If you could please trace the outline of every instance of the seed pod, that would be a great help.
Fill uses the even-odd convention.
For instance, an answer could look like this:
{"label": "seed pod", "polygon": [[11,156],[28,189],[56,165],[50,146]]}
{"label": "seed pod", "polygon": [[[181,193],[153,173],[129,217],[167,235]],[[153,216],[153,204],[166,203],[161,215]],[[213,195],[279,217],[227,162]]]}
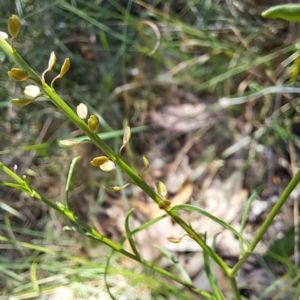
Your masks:
{"label": "seed pod", "polygon": [[16,38],[19,33],[21,26],[21,24],[19,18],[15,15],[14,14],[9,18],[8,23],[8,31],[10,35],[14,38]]}
{"label": "seed pod", "polygon": [[280,19],[292,21],[300,21],[300,4],[283,4],[285,5],[280,5],[272,7],[261,14],[263,18]]}
{"label": "seed pod", "polygon": [[121,187],[117,186],[109,187],[104,187],[107,191],[112,192],[117,192],[124,189],[126,187],[131,183],[129,183],[125,184],[125,185]]}
{"label": "seed pod", "polygon": [[68,58],[66,58],[61,68],[60,72],[59,76],[58,74],[55,78],[54,77],[51,83],[51,88],[53,88],[54,84],[57,79],[61,78],[66,74],[70,67],[70,59]]}
{"label": "seed pod", "polygon": [[119,151],[120,154],[122,150],[128,143],[130,141],[131,135],[130,127],[128,126],[127,125],[125,131],[124,129],[123,141],[122,145]]}
{"label": "seed pod", "polygon": [[44,71],[42,75],[42,79],[45,80],[44,77],[46,73],[51,71],[54,66],[56,62],[56,56],[53,50],[50,55],[50,57],[48,63],[48,68]]}
{"label": "seed pod", "polygon": [[99,128],[100,123],[98,117],[94,115],[93,116],[92,114],[88,120],[88,127],[91,132],[97,133]]}
{"label": "seed pod", "polygon": [[167,238],[168,241],[172,243],[177,243],[181,242],[182,238]]}
{"label": "seed pod", "polygon": [[11,100],[12,103],[17,106],[22,107],[26,106],[34,101],[33,99],[21,98],[15,98]]}
{"label": "seed pod", "polygon": [[70,67],[70,59],[68,58],[66,58],[61,68],[60,75],[59,73],[60,77],[61,77],[65,75],[68,71]]}
{"label": "seed pod", "polygon": [[90,164],[94,166],[98,166],[98,167],[109,161],[108,157],[104,156],[98,156],[100,157],[96,157],[92,159],[94,160],[90,161]]}
{"label": "seed pod", "polygon": [[17,81],[26,81],[28,78],[28,73],[24,70],[17,68],[12,68],[11,70],[7,72],[8,76],[13,79]]}

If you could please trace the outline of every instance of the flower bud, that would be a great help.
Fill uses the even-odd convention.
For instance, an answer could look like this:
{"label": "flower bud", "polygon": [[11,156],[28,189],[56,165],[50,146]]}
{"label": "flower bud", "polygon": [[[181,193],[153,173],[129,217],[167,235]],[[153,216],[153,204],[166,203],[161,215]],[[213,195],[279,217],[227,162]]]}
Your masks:
{"label": "flower bud", "polygon": [[34,101],[34,99],[20,98],[15,98],[11,100],[12,103],[17,106],[22,107],[26,106]]}
{"label": "flower bud", "polygon": [[15,15],[14,14],[9,18],[8,23],[8,31],[10,35],[14,38],[16,38],[19,33],[21,26],[21,24],[19,18]]}
{"label": "flower bud", "polygon": [[8,75],[8,76],[17,81],[26,81],[28,78],[28,73],[24,70],[17,68],[13,68],[7,73]]}
{"label": "flower bud", "polygon": [[93,116],[92,114],[88,120],[88,127],[91,132],[97,133],[99,128],[100,123],[98,117],[94,115]]}
{"label": "flower bud", "polygon": [[150,163],[149,162],[145,155],[143,155],[143,161],[145,170],[146,172],[149,168]]}
{"label": "flower bud", "polygon": [[167,194],[168,190],[167,192],[167,188],[163,182],[159,181],[157,182],[155,182],[155,187],[157,192],[160,196],[164,198]]}
{"label": "flower bud", "polygon": [[40,89],[37,86],[33,85],[29,85],[25,87],[24,93],[25,97],[29,99],[33,99],[33,100],[39,96],[41,95]]}
{"label": "flower bud", "polygon": [[130,141],[131,135],[130,127],[128,126],[126,126],[126,130],[125,128],[123,138],[123,143],[119,151],[120,154],[122,150],[128,143]]}
{"label": "flower bud", "polygon": [[104,156],[100,156],[98,157],[92,159],[94,160],[90,161],[90,163],[91,165],[96,166],[100,166],[109,161],[108,157]]}

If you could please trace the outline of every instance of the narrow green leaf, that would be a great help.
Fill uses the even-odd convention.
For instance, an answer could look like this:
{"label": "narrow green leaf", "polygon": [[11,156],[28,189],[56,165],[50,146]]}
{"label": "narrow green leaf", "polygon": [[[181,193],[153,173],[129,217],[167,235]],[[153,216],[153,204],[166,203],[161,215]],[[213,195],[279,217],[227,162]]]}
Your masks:
{"label": "narrow green leaf", "polygon": [[248,214],[251,207],[251,205],[253,201],[256,197],[266,186],[267,185],[263,185],[255,189],[251,196],[249,198],[247,202],[247,204],[244,212],[242,218],[241,223],[241,227],[239,233],[242,234],[245,226]]}
{"label": "narrow green leaf", "polygon": [[22,185],[24,184],[23,180],[15,173],[7,167],[1,162],[0,163],[0,170],[1,170],[6,173],[6,174],[17,182]]}
{"label": "narrow green leaf", "polygon": [[[203,252],[204,263],[205,273],[206,275],[210,284],[210,286],[213,292],[217,298],[219,300],[225,300],[225,298],[220,289],[218,285],[216,276],[214,270],[215,270],[214,266],[214,262],[212,260],[204,250]],[[215,236],[214,237],[214,243],[213,248],[214,248],[216,240],[217,235]],[[205,242],[206,240],[206,235],[205,233],[204,240]]]}
{"label": "narrow green leaf", "polygon": [[67,179],[65,191],[66,205],[68,209],[69,207],[69,194],[71,182],[74,171],[75,166],[78,161],[78,160],[82,157],[78,156],[74,158],[73,159],[70,166]]}
{"label": "narrow green leaf", "polygon": [[283,4],[285,5],[280,5],[272,7],[261,14],[263,18],[277,19],[281,19],[291,21],[300,21],[300,4]]}
{"label": "narrow green leaf", "polygon": [[0,181],[0,185],[6,186],[9,187],[15,188],[22,191],[26,193],[30,193],[30,192],[27,187],[22,184],[13,183],[9,182],[4,182]]}
{"label": "narrow green leaf", "polygon": [[14,272],[8,268],[9,269],[4,268],[1,264],[0,267],[0,272],[5,275],[12,278],[13,279],[20,282],[20,283],[25,281],[26,280],[23,275],[22,273],[22,275],[18,275],[17,272]]}
{"label": "narrow green leaf", "polygon": [[193,283],[190,277],[184,268],[180,263],[178,260],[171,252],[164,248],[158,245],[154,245],[154,247],[158,249],[163,255],[170,259],[181,274],[183,279],[187,282],[191,284],[193,284]]}
{"label": "narrow green leaf", "polygon": [[73,231],[81,235],[86,236],[86,232],[83,230],[79,228],[77,228],[74,226],[64,226],[63,229],[65,231]]}
{"label": "narrow green leaf", "polygon": [[130,244],[133,251],[138,258],[141,258],[139,253],[137,249],[134,241],[132,237],[132,234],[129,227],[129,218],[132,213],[133,213],[134,209],[133,207],[127,214],[126,217],[125,222],[125,226],[126,236]]}
{"label": "narrow green leaf", "polygon": [[131,234],[132,236],[137,233],[147,228],[163,219],[169,215],[165,214],[161,216],[160,216],[149,221],[143,224],[131,232]]}
{"label": "narrow green leaf", "polygon": [[31,145],[25,146],[18,148],[4,150],[0,151],[0,155],[8,154],[13,153],[18,150],[25,151],[31,151],[35,150],[44,149],[50,146],[50,144],[46,143],[42,143],[44,144]]}
{"label": "narrow green leaf", "polygon": [[[110,131],[112,132],[99,133],[98,136],[103,140],[111,139],[117,137],[121,136],[124,134],[124,130],[122,129],[123,130]],[[85,141],[90,141],[89,137],[85,136],[80,136],[82,137],[78,137],[70,139],[69,139],[70,141],[76,144]],[[147,130],[152,127],[150,126],[139,126],[141,127],[136,127],[131,129],[131,133],[135,133],[142,132]]]}
{"label": "narrow green leaf", "polygon": [[[137,233],[146,229],[152,225],[163,219],[169,215],[165,214],[161,216],[160,216],[145,223],[140,226],[132,231],[131,233],[131,237],[132,236]],[[121,239],[118,243],[122,245],[127,239],[127,236],[126,236],[122,238]]]}
{"label": "narrow green leaf", "polygon": [[37,276],[36,272],[37,266],[37,262],[35,261],[33,261],[30,268],[30,272],[31,282],[33,286],[33,288],[35,291],[39,291],[39,285],[37,281]]}
{"label": "narrow green leaf", "polygon": [[183,205],[179,205],[172,207],[173,208],[169,211],[175,211],[184,210],[193,212],[198,213],[207,217],[219,224],[226,229],[230,230],[231,232],[239,238],[249,247],[249,243],[244,239],[244,237],[231,226],[227,223],[220,219],[207,212],[206,211],[195,206],[185,204]]}
{"label": "narrow green leaf", "polygon": [[0,202],[0,208],[4,210],[10,214],[17,217],[22,220],[26,220],[25,216],[24,216],[19,212],[5,203],[1,201]]}
{"label": "narrow green leaf", "polygon": [[110,296],[112,300],[116,300],[114,296],[112,294],[110,290],[110,286],[108,282],[107,278],[110,262],[110,261],[112,257],[115,252],[113,249],[108,256],[106,260],[104,275],[104,277],[105,287],[107,292]]}
{"label": "narrow green leaf", "polygon": [[[246,223],[247,217],[251,207],[253,201],[256,197],[266,186],[267,185],[263,185],[255,189],[255,190],[249,198],[247,202],[245,210],[242,217],[240,229],[239,233],[242,235],[243,233],[244,228]],[[243,242],[239,237],[239,244],[240,250],[242,254],[245,252],[243,246]]]}

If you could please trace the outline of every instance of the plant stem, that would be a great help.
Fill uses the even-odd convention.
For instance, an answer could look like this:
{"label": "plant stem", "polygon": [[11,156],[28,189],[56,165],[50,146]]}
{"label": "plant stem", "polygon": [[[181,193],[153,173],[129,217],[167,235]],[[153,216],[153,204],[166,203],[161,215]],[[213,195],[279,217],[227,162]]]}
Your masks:
{"label": "plant stem", "polygon": [[[0,36],[0,48],[17,64],[23,69],[27,71],[29,75],[39,86],[49,98],[51,102],[85,133],[97,147],[101,149],[108,157],[126,173],[127,173],[132,180],[150,197],[157,203],[157,204],[164,200],[160,196],[156,194],[152,188],[131,168],[127,165],[123,159],[119,156],[96,134],[90,131],[86,123],[77,116],[77,115],[55,91],[43,81],[39,77],[35,71],[29,66],[17,52],[12,50],[11,46],[2,38]],[[168,215],[173,219],[199,244],[202,249],[208,253],[216,262],[222,268],[225,273],[227,273],[229,268],[219,255],[218,255],[206,245],[193,229],[175,212],[169,211],[167,207],[165,210]]]}
{"label": "plant stem", "polygon": [[231,284],[232,291],[234,298],[234,300],[239,300],[241,299],[239,290],[237,285],[236,278],[231,276],[229,276],[230,286]]}
{"label": "plant stem", "polygon": [[247,250],[232,269],[229,271],[230,275],[234,276],[254,250],[256,246],[261,239],[264,234],[276,215],[277,215],[279,211],[290,195],[293,190],[295,189],[298,184],[300,180],[300,170],[299,170],[296,175],[292,178],[290,182],[283,192],[278,200],[268,215],[266,219],[263,223],[261,227],[258,231],[253,240],[250,244],[248,249]]}

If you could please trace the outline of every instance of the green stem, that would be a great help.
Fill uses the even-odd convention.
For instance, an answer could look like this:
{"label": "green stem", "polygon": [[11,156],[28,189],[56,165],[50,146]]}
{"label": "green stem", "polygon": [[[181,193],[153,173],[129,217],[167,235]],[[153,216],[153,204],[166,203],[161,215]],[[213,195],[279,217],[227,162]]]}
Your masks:
{"label": "green stem", "polygon": [[300,180],[300,170],[299,170],[296,175],[292,178],[290,182],[283,192],[280,197],[263,223],[261,227],[258,231],[253,240],[250,244],[248,249],[247,250],[232,269],[228,271],[230,275],[234,276],[244,263],[254,250],[256,246],[263,236],[271,223],[279,211],[290,195],[293,190],[295,189],[298,184]]}
{"label": "green stem", "polygon": [[232,291],[234,298],[232,299],[236,300],[240,300],[241,299],[239,290],[237,284],[235,277],[233,277],[229,276],[230,285],[231,285]]}
{"label": "green stem", "polygon": [[24,183],[23,179],[19,177],[16,173],[12,171],[8,168],[1,162],[0,163],[0,169],[4,172],[10,177],[20,184],[23,185]]}
{"label": "green stem", "polygon": [[[20,67],[28,72],[29,76],[34,80],[49,98],[51,102],[85,133],[98,148],[99,148],[135,182],[143,191],[157,203],[157,204],[164,200],[157,195],[154,191],[138,174],[125,163],[123,159],[119,156],[96,134],[90,131],[86,123],[77,116],[77,115],[55,91],[43,81],[39,77],[35,71],[28,65],[18,53],[13,51],[11,47],[4,39],[0,37],[0,46],[7,55]],[[208,247],[191,227],[180,218],[176,212],[169,211],[166,207],[165,212],[177,222],[208,254],[210,256],[217,262],[226,274],[229,269],[225,262],[213,251]]]}

